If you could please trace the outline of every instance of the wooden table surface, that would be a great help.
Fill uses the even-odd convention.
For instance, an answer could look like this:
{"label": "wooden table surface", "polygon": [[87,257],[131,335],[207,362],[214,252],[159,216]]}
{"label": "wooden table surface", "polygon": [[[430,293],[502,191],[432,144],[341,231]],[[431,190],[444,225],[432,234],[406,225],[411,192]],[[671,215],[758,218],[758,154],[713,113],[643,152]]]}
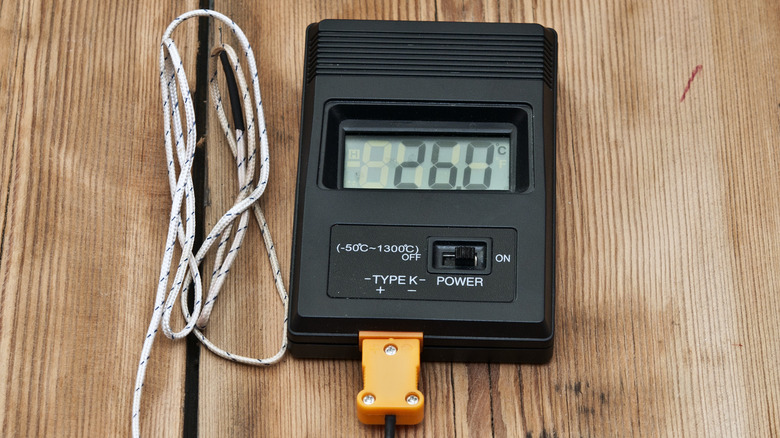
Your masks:
{"label": "wooden table surface", "polygon": [[[463,0],[289,1],[212,0],[211,7],[232,17],[243,28],[258,53],[271,145],[272,181],[263,200],[284,271],[288,273],[298,145],[305,26],[325,18],[511,22],[537,22],[557,30],[559,37],[558,127],[557,140],[556,344],[553,360],[545,365],[423,363],[420,386],[427,398],[425,421],[417,427],[399,427],[399,436],[597,437],[628,436],[780,436],[780,428],[780,94],[780,3],[776,1],[583,2]],[[138,356],[151,312],[169,210],[157,68],[158,39],[173,16],[199,6],[196,1],[0,1],[0,213],[0,436],[124,436],[130,433],[130,409]],[[153,351],[143,399],[142,430],[145,436],[178,436],[196,429],[201,436],[381,436],[380,429],[358,424],[353,395],[362,387],[359,362],[285,358],[279,366],[261,369],[229,363],[204,350],[191,366],[199,378],[187,384],[189,412],[184,414],[186,344],[159,337]],[[230,351],[260,356],[276,352],[282,315],[258,231],[253,225],[213,314],[207,334]],[[231,204],[235,186],[230,156],[212,114],[205,125],[205,214],[207,227]],[[174,34],[194,79],[197,49],[209,51],[220,29],[211,22],[198,41],[198,21],[192,20]]]}

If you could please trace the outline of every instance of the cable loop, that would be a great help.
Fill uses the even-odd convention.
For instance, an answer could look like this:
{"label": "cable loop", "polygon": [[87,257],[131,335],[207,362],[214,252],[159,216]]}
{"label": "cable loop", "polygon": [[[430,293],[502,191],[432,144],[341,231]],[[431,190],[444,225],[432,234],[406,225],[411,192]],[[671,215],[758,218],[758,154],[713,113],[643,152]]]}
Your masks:
{"label": "cable loop", "polygon": [[[134,392],[132,412],[132,433],[134,437],[140,436],[140,402],[147,365],[158,328],[170,339],[180,339],[192,333],[212,352],[225,359],[250,365],[265,366],[277,363],[283,356],[287,347],[287,321],[288,299],[269,228],[258,202],[267,186],[269,175],[269,150],[259,84],[259,76],[251,46],[242,30],[225,15],[210,10],[203,9],[188,12],[174,19],[163,34],[159,55],[165,149],[172,203],[154,307],[140,357]],[[221,126],[235,161],[239,188],[234,205],[218,220],[198,250],[193,254],[195,235],[195,197],[191,170],[197,142],[195,114],[183,63],[171,35],[178,25],[191,17],[207,16],[220,21],[230,28],[240,44],[247,62],[252,86],[252,95],[248,90],[246,79],[235,51],[224,43],[212,51],[213,57],[225,51],[237,81],[246,125],[245,129],[231,128],[224,110],[218,84],[216,61],[208,73],[212,100]],[[256,358],[234,355],[220,348],[207,339],[203,333],[220,290],[240,248],[248,227],[250,208],[261,229],[276,287],[284,309],[281,345],[277,353],[267,358]],[[214,268],[209,277],[209,287],[204,301],[200,264],[213,245],[217,246]],[[178,331],[173,330],[170,320],[177,296],[180,300],[185,326]],[[181,250],[178,266],[172,270],[174,250],[178,244]],[[194,299],[192,312],[187,306],[189,285],[193,285]],[[258,165],[256,141],[258,135],[260,140]],[[254,178],[256,165],[260,168],[257,183]]]}

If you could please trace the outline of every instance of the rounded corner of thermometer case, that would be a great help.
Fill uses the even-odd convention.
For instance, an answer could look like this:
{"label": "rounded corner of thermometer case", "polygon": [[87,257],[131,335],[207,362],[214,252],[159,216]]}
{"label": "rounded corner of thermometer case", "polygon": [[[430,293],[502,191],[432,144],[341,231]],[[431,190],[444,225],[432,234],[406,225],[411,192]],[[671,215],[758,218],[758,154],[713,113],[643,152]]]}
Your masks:
{"label": "rounded corner of thermometer case", "polygon": [[[537,25],[482,23],[434,23],[327,20],[308,27],[303,83],[301,129],[291,266],[288,347],[293,356],[313,358],[359,358],[358,335],[359,330],[420,331],[424,334],[423,360],[545,363],[552,357],[554,340],[555,116],[557,73],[557,36],[554,31]],[[529,173],[532,190],[484,195],[498,207],[483,219],[474,220],[473,207],[452,204],[456,194],[440,192],[415,193],[386,190],[345,189],[323,186],[322,179],[328,101],[399,105],[425,103],[427,109],[438,104],[453,106],[522,106],[529,109]],[[329,292],[332,235],[337,225],[394,227],[400,224],[412,227],[439,227],[443,229],[510,228],[517,232],[516,247],[535,249],[517,257],[517,285],[511,300],[490,302],[406,300],[332,296]],[[415,55],[403,63],[377,64],[408,49],[439,41],[425,37],[424,33],[458,36],[459,45],[444,45],[437,50],[469,49],[468,34],[481,36],[472,43],[482,47],[494,36],[498,47],[511,38],[526,48],[517,55],[507,52],[501,55],[529,57],[505,61],[538,66],[521,68],[515,73],[502,68],[459,74],[415,64]],[[406,213],[379,208],[373,217],[368,205],[393,206],[410,197],[418,202]],[[371,49],[372,55],[365,65],[355,55]],[[429,212],[451,212],[451,217],[437,216]],[[524,283],[523,278],[533,278],[533,286]],[[355,32],[371,38],[354,39]],[[337,62],[342,54],[349,62]]]}

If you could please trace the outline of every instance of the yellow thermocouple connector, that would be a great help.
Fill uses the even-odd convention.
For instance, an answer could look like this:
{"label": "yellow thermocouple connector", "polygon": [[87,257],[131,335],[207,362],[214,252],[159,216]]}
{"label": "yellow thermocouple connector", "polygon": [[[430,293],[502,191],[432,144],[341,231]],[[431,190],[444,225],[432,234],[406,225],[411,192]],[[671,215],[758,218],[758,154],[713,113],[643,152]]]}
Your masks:
{"label": "yellow thermocouple connector", "polygon": [[365,424],[384,424],[386,415],[394,415],[398,425],[409,425],[421,423],[424,415],[424,397],[417,388],[420,365],[420,353],[422,345],[423,334],[415,332],[374,332],[360,331],[359,341],[362,352],[362,364],[364,387],[357,395],[357,411],[359,420]]}

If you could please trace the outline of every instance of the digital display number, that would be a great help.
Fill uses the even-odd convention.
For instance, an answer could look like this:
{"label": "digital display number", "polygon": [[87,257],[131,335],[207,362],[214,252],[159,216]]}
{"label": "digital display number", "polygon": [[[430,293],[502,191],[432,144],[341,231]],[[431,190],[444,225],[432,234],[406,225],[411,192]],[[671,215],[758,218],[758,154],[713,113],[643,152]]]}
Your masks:
{"label": "digital display number", "polygon": [[344,171],[343,188],[378,189],[476,190],[509,190],[511,157],[508,137],[402,136],[346,135],[344,145]]}

